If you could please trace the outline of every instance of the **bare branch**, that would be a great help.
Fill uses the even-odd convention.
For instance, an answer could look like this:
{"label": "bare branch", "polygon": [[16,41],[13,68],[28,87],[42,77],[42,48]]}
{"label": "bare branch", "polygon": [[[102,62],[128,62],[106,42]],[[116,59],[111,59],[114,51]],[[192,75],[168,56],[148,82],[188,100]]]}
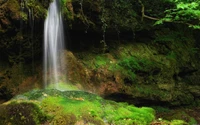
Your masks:
{"label": "bare branch", "polygon": [[143,18],[147,18],[153,20],[160,20],[160,19],[153,17],[152,17],[145,15],[144,11],[145,9],[144,5],[141,0],[138,0],[139,4],[140,3],[142,7],[141,11],[142,15],[141,21],[143,21]]}

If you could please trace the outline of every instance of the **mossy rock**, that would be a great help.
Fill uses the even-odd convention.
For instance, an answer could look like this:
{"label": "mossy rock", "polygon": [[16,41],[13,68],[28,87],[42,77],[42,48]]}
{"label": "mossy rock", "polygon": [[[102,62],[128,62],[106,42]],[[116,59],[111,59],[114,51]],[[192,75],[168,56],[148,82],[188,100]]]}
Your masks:
{"label": "mossy rock", "polygon": [[33,125],[40,124],[47,120],[47,116],[43,113],[37,104],[30,102],[21,102],[11,101],[13,102],[9,102],[9,104],[2,104],[0,107],[0,124],[5,125],[5,124],[18,125]]}
{"label": "mossy rock", "polygon": [[34,90],[27,93],[17,96],[13,99],[5,103],[0,105],[0,124],[11,124],[15,125],[16,124],[23,125],[27,124],[34,125],[48,123],[57,125],[89,124],[101,125],[110,124],[119,125],[123,124],[130,125],[134,124],[141,125],[147,125],[151,123],[155,118],[155,112],[152,108],[144,107],[138,108],[133,105],[129,105],[126,103],[119,103],[112,101],[106,100],[94,94],[86,92],[80,91],[69,91],[47,90]]}

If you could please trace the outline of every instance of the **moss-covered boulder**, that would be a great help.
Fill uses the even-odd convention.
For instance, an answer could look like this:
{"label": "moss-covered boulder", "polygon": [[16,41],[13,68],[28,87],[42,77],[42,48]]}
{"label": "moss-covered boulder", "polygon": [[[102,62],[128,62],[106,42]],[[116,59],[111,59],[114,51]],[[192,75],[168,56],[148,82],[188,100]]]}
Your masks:
{"label": "moss-covered boulder", "polygon": [[15,102],[11,102],[8,104],[2,104],[0,107],[1,110],[0,111],[1,116],[0,117],[0,124],[9,124],[16,125],[14,124],[23,125],[28,125],[26,124],[34,125],[43,123],[47,120],[47,116],[43,113],[42,113],[40,108],[35,104],[31,102],[17,102],[13,101]]}
{"label": "moss-covered boulder", "polygon": [[34,90],[24,94],[16,96],[15,98],[5,103],[0,105],[0,124],[10,124],[14,125],[16,124],[23,125],[32,124],[30,125],[45,124],[63,125],[86,124],[91,124],[100,125],[113,124],[117,125],[124,124],[130,125],[134,124],[141,125],[147,125],[151,123],[155,118],[155,113],[152,108],[144,107],[139,108],[132,105],[128,105],[127,103],[117,103],[113,101],[104,100],[104,99],[96,95],[89,93],[81,91],[69,91],[47,90]]}
{"label": "moss-covered boulder", "polygon": [[104,99],[94,94],[82,91],[61,91],[53,89],[47,89],[45,90],[33,90],[23,94],[18,95],[11,100],[0,105],[0,124],[19,125],[44,125],[42,124],[51,125],[89,125],[87,124],[94,125],[147,125],[155,125],[159,124],[166,125],[170,124],[173,125],[189,125],[184,119],[180,120],[176,120],[180,117],[175,117],[176,119],[171,118],[167,120],[160,118],[156,119],[155,115],[156,111],[152,108],[146,107],[137,107],[133,105],[130,105],[126,103],[119,103],[112,101]]}

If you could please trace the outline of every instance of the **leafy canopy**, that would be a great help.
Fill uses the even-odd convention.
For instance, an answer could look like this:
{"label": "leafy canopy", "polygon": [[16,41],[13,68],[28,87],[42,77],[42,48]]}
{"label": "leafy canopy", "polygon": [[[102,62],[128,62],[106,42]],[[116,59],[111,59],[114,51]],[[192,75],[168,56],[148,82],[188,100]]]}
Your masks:
{"label": "leafy canopy", "polygon": [[175,5],[175,6],[168,8],[170,9],[165,10],[165,16],[157,21],[155,24],[162,24],[164,22],[168,22],[181,23],[186,24],[190,27],[194,28],[195,29],[200,29],[200,1],[192,0],[167,0],[170,2]]}

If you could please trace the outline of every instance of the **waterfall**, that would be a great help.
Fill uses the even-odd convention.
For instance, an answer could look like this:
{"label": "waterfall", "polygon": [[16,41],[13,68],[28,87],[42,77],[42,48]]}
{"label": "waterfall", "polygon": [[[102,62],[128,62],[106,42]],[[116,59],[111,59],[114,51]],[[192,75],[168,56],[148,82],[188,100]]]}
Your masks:
{"label": "waterfall", "polygon": [[[64,48],[63,24],[62,19],[61,12],[59,6],[59,2],[56,0],[54,0],[50,5],[48,11],[47,17],[45,21],[44,30],[44,87],[46,88],[48,84],[54,84],[54,88],[58,89],[58,85],[60,81],[61,77],[60,79],[61,69],[62,71],[64,67],[61,64],[61,53]],[[62,62],[63,64],[63,59]]]}

